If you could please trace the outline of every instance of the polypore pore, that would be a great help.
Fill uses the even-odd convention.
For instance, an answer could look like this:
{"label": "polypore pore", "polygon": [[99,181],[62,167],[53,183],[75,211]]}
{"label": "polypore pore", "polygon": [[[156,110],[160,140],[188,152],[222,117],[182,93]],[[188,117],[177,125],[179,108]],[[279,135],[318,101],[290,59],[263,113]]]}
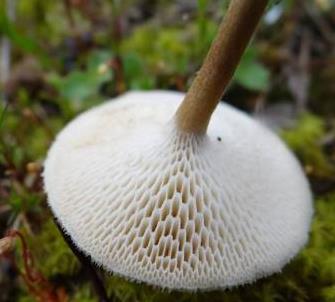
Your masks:
{"label": "polypore pore", "polygon": [[[45,165],[44,180],[49,204],[55,216],[78,248],[107,270],[129,278],[162,287],[193,290],[199,289],[224,288],[246,283],[278,271],[293,257],[306,242],[312,213],[311,193],[303,172],[296,159],[276,136],[256,121],[226,104],[216,105],[230,77],[218,77],[224,66],[234,69],[266,4],[264,0],[257,0],[251,5],[249,0],[232,2],[222,27],[199,74],[187,95],[163,91],[128,93],[80,115],[60,133],[50,149]],[[238,41],[229,34],[239,35]],[[233,17],[235,28],[229,22]]]}

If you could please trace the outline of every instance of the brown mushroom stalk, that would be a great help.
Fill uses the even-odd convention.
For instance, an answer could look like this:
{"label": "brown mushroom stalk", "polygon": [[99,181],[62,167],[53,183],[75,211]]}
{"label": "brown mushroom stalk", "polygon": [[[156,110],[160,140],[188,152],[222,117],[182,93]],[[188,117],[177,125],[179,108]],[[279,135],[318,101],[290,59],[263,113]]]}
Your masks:
{"label": "brown mushroom stalk", "polygon": [[229,7],[226,15],[219,29],[217,36],[212,45],[203,64],[179,108],[176,113],[176,119],[178,127],[182,131],[201,134],[205,133],[211,116],[232,77],[241,57],[251,38],[266,7],[268,0],[232,0]]}

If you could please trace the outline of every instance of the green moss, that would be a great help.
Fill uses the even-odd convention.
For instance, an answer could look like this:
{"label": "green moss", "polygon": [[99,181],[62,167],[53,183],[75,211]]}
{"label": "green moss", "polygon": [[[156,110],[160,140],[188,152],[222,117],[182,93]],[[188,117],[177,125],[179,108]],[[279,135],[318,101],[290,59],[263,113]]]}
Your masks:
{"label": "green moss", "polygon": [[331,285],[327,287],[322,290],[322,298],[326,301],[335,301],[335,285]]}
{"label": "green moss", "polygon": [[36,302],[36,300],[32,297],[28,295],[25,293],[21,296],[20,295],[17,301],[20,302]]}
{"label": "green moss", "polygon": [[98,302],[98,300],[97,298],[92,291],[90,287],[91,286],[84,285],[74,290],[74,294],[71,298],[70,301],[75,302]]}
{"label": "green moss", "polygon": [[50,220],[42,225],[40,233],[33,237],[27,236],[29,242],[29,246],[35,258],[39,270],[47,277],[51,277],[57,275],[72,275],[78,272],[80,265],[78,261],[66,243],[52,220]]}
{"label": "green moss", "polygon": [[[187,59],[189,56],[189,49],[184,47],[185,39],[183,36],[185,32],[176,28],[170,28],[162,30],[154,26],[144,25],[145,26],[138,27],[129,38],[125,39],[122,43],[122,53],[134,53],[140,57],[148,68],[153,71],[155,70],[159,70],[168,74],[176,73],[184,71],[186,67]],[[149,44],[148,41],[152,41]]]}
{"label": "green moss", "polygon": [[[169,75],[184,74],[189,70],[190,65],[200,61],[215,35],[217,27],[215,22],[206,20],[206,25],[204,30],[200,30],[193,24],[188,24],[187,27],[178,27],[160,28],[153,24],[147,24],[137,27],[130,36],[122,41],[121,50],[121,54],[132,54],[138,56],[147,71],[152,75]],[[184,47],[187,43],[188,47]]]}
{"label": "green moss", "polygon": [[282,137],[290,147],[297,155],[305,165],[307,167],[312,168],[314,173],[319,176],[331,176],[335,171],[329,162],[320,145],[320,141],[325,135],[325,125],[323,121],[316,116],[309,114],[303,114],[299,120],[295,128],[282,131]]}

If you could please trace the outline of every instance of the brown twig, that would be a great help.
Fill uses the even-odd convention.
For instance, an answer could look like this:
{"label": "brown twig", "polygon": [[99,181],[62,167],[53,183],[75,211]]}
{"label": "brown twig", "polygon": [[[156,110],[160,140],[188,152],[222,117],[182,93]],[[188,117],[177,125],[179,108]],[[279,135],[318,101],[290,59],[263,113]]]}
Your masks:
{"label": "brown twig", "polygon": [[1,239],[0,250],[0,256],[5,256],[6,254],[10,254],[13,245],[13,241],[17,238],[20,240],[22,248],[23,271],[17,268],[16,262],[13,257],[9,257],[10,260],[13,266],[20,274],[29,291],[34,297],[38,302],[68,302],[67,296],[63,288],[55,289],[43,275],[40,271],[36,269],[33,256],[32,255],[25,239],[22,233],[16,229],[12,229],[7,232],[5,237]]}
{"label": "brown twig", "polygon": [[216,107],[220,99],[231,79],[243,53],[265,9],[268,2],[267,0],[232,0],[229,7],[226,15],[221,25],[217,36],[213,43],[201,68],[187,93],[185,98],[176,113],[176,120],[178,128],[183,131],[200,134],[205,133],[212,113]]}

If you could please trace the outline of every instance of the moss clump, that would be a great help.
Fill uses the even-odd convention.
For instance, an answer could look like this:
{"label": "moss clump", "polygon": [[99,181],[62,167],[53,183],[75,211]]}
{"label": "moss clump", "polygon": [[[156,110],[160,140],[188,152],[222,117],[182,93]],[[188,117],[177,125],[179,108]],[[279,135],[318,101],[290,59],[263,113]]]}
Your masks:
{"label": "moss clump", "polygon": [[[136,29],[130,37],[122,42],[122,53],[134,53],[140,57],[149,70],[160,70],[168,74],[173,74],[177,72],[182,72],[186,67],[187,58],[189,58],[189,53],[188,49],[184,47],[182,42],[185,38],[183,36],[184,32],[175,28],[171,28],[160,31],[156,26],[145,25]],[[148,40],[152,41],[151,43],[147,43]]]}
{"label": "moss clump", "polygon": [[[169,75],[184,74],[190,67],[193,58],[201,58],[203,55],[203,49],[207,50],[210,43],[216,32],[216,24],[211,21],[206,21],[205,37],[202,37],[201,46],[202,51],[198,50],[199,46],[195,42],[199,34],[196,27],[192,23],[186,27],[171,27],[162,29],[153,24],[145,24],[135,29],[132,35],[122,41],[121,48],[121,53],[125,54],[133,53],[139,57],[150,74],[165,74]],[[185,47],[186,42],[190,47]]]}
{"label": "moss clump", "polygon": [[71,297],[70,301],[75,302],[98,302],[98,300],[95,294],[93,293],[92,292],[91,288],[85,284],[84,286],[79,287],[74,290],[74,295]]}
{"label": "moss clump", "polygon": [[58,275],[73,275],[79,271],[80,264],[66,243],[53,221],[52,219],[42,225],[40,233],[35,236],[27,236],[29,239],[29,246],[36,260],[36,264],[43,275],[49,278]]}
{"label": "moss clump", "polygon": [[315,175],[322,177],[327,177],[331,175],[335,172],[334,167],[332,167],[327,158],[320,145],[320,142],[325,135],[325,124],[323,120],[314,115],[308,114],[303,114],[300,118],[296,126],[292,129],[287,129],[282,132],[282,137],[293,151],[294,151],[307,168],[312,170]]}

